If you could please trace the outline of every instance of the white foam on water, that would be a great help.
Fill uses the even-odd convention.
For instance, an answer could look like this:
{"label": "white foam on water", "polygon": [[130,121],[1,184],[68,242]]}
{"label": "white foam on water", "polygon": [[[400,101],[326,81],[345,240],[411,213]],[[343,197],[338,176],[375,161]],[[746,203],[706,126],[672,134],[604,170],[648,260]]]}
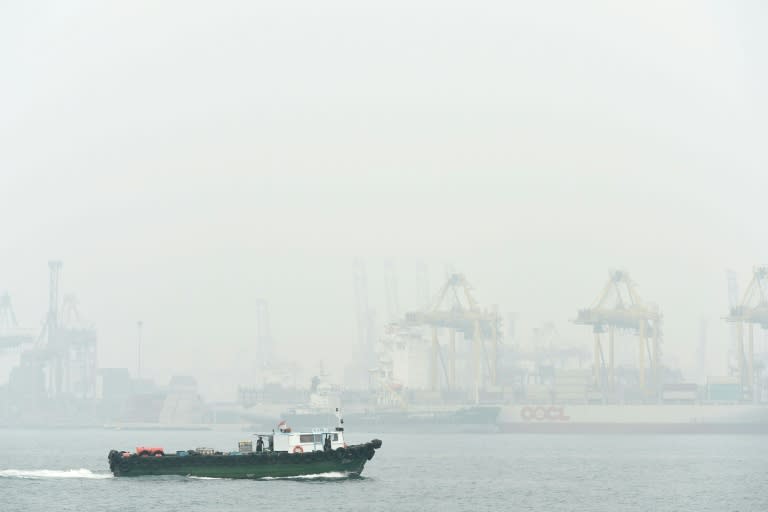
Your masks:
{"label": "white foam on water", "polygon": [[222,478],[212,477],[205,477],[193,476],[189,475],[186,477],[190,479],[201,480],[219,480]]}
{"label": "white foam on water", "polygon": [[82,467],[81,469],[59,470],[50,470],[46,469],[38,470],[22,470],[14,469],[0,470],[0,478],[40,479],[106,479],[113,478],[113,474],[99,473],[95,473]]}
{"label": "white foam on water", "polygon": [[342,472],[327,472],[324,473],[304,475],[285,477],[265,477],[260,480],[273,480],[288,479],[292,480],[301,479],[335,479],[348,478],[350,473]]}

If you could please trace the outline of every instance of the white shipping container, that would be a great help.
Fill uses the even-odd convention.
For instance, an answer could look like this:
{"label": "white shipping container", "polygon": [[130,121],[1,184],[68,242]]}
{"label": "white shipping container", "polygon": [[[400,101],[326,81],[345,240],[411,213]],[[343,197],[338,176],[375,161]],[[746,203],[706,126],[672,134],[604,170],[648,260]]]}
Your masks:
{"label": "white shipping container", "polygon": [[559,378],[561,376],[573,376],[588,377],[592,375],[592,369],[583,370],[585,369],[573,369],[571,370],[557,370],[555,375]]}
{"label": "white shipping container", "polygon": [[698,399],[698,393],[694,391],[664,391],[662,395],[663,400],[694,400]]}
{"label": "white shipping container", "polygon": [[582,391],[587,389],[587,386],[582,383],[574,384],[562,385],[558,383],[555,387],[555,389],[560,390],[582,390]]}

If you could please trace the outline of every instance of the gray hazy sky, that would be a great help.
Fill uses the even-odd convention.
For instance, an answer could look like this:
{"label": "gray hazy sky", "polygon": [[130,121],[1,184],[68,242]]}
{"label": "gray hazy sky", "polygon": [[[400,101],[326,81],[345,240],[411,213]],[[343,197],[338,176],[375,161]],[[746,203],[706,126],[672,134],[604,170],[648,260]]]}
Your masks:
{"label": "gray hazy sky", "polygon": [[[248,376],[254,336],[253,302],[261,296],[271,301],[273,332],[284,360],[312,360],[313,347],[332,345],[345,352],[354,342],[353,260],[367,260],[372,302],[384,318],[383,267],[391,259],[398,270],[404,308],[416,306],[416,269],[420,260],[428,263],[434,289],[447,264],[469,276],[480,302],[520,314],[519,335],[547,320],[555,321],[563,339],[588,342],[590,331],[567,322],[594,299],[612,267],[628,269],[647,300],[658,303],[665,315],[665,359],[693,366],[700,316],[711,317],[711,372],[723,374],[729,333],[719,318],[727,309],[725,269],[734,268],[745,286],[752,265],[768,261],[765,195],[768,129],[768,9],[763,2],[650,1],[636,2],[372,2],[0,1],[0,288],[12,293],[19,319],[28,326],[40,324],[47,302],[47,259],[64,259],[63,289],[78,294],[83,314],[99,329],[101,366],[134,366],[135,321],[146,323],[147,366],[159,375],[195,371],[219,398]],[[344,357],[325,365],[340,373]]]}

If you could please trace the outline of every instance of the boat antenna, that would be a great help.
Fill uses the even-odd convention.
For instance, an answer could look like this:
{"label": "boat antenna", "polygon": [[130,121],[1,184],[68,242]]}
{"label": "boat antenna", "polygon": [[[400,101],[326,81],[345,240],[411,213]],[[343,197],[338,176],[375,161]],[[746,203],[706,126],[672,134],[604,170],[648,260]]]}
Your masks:
{"label": "boat antenna", "polygon": [[343,432],[344,430],[343,426],[344,421],[339,407],[336,407],[335,412],[337,419],[337,424],[336,431],[339,432]]}

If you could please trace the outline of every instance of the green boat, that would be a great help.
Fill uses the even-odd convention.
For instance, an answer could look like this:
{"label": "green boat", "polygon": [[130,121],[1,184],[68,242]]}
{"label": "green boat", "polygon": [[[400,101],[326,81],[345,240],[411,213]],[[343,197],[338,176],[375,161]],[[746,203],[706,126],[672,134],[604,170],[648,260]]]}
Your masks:
{"label": "green boat", "polygon": [[343,437],[343,428],[338,428],[334,431],[316,429],[311,432],[294,433],[282,423],[278,432],[260,434],[254,451],[252,441],[240,441],[237,451],[227,453],[204,448],[167,453],[161,448],[137,447],[135,452],[112,450],[108,454],[109,467],[113,474],[121,477],[171,475],[217,478],[254,479],[273,477],[295,477],[333,473],[342,473],[348,476],[360,476],[366,462],[371,460],[382,444],[381,440],[375,439],[366,443],[347,446]]}

